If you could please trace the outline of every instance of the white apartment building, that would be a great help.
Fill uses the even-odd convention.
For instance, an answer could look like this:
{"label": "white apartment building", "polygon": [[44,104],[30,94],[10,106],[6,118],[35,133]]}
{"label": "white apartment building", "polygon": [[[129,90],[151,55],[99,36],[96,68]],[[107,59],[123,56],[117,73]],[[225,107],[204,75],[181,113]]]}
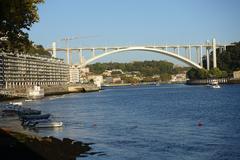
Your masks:
{"label": "white apartment building", "polygon": [[69,79],[69,69],[68,65],[63,62],[63,60],[54,58],[47,58],[39,57],[23,54],[1,53],[0,54],[0,87],[3,88],[9,88],[22,87],[38,85],[40,86],[49,85],[62,85],[67,83]]}
{"label": "white apartment building", "polygon": [[80,74],[78,66],[72,65],[72,67],[71,65],[69,69],[70,79],[70,83],[79,83],[80,79]]}
{"label": "white apartment building", "polygon": [[89,72],[89,68],[81,68],[80,65],[71,65],[69,69],[70,79],[70,81],[68,82],[73,83],[83,83],[83,82],[85,78]]}

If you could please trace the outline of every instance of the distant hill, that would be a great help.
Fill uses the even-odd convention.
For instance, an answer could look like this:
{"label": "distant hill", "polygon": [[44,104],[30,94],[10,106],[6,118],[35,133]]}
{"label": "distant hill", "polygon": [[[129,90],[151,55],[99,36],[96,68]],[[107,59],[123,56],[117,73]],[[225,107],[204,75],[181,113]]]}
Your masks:
{"label": "distant hill", "polygon": [[186,71],[190,69],[189,67],[175,67],[174,64],[166,61],[146,61],[140,62],[142,61],[136,61],[138,62],[126,63],[120,63],[116,62],[106,63],[97,63],[89,65],[88,66],[90,69],[90,71],[96,74],[100,74],[106,70],[119,69],[120,69],[124,72],[129,72],[138,71],[144,76],[149,76],[165,74],[175,74],[180,73],[184,71]]}

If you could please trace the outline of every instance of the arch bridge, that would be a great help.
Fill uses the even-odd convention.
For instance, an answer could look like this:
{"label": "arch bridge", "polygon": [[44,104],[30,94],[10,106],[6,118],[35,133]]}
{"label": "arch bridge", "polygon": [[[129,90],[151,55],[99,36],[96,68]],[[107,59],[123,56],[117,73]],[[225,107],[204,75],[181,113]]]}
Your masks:
{"label": "arch bridge", "polygon": [[[213,54],[213,65],[212,63],[213,68],[217,68],[216,51],[217,48],[221,49],[221,51],[226,49],[226,45],[217,44],[215,39],[213,39],[211,43],[208,42],[204,44],[191,45],[152,45],[130,46],[107,47],[96,47],[74,48],[57,48],[55,42],[53,42],[53,47],[46,50],[51,51],[52,51],[52,56],[56,58],[57,51],[64,51],[66,54],[66,63],[72,65],[72,54],[75,53],[79,54],[79,63],[81,67],[84,67],[89,64],[103,57],[117,53],[131,51],[143,51],[152,52],[165,55],[176,59],[193,67],[198,68],[203,68],[203,61],[202,57],[206,54],[207,62],[207,68],[209,71],[210,67],[210,61],[209,54],[212,50]],[[84,58],[85,54],[89,54],[89,51],[91,55],[90,58],[86,59]]]}

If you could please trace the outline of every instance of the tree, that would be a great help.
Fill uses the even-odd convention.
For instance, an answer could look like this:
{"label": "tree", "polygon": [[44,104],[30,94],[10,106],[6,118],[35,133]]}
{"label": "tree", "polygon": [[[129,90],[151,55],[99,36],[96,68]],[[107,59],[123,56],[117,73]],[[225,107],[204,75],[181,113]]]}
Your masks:
{"label": "tree", "polygon": [[171,75],[167,73],[164,73],[160,75],[160,77],[161,81],[166,82],[170,80],[171,79]]}
{"label": "tree", "polygon": [[200,69],[192,68],[187,72],[187,77],[192,80],[195,79],[206,79],[208,76],[208,71],[204,69]]}
{"label": "tree", "polygon": [[195,68],[191,68],[187,73],[187,77],[190,79],[197,79],[197,73],[196,75],[197,71]]}
{"label": "tree", "polygon": [[34,23],[39,21],[39,17],[37,11],[37,5],[44,2],[44,0],[1,0],[0,3],[0,51],[9,52],[17,52],[21,53],[26,52],[32,47],[32,43],[28,38],[28,33],[24,32],[27,30],[30,30],[30,28]]}
{"label": "tree", "polygon": [[51,57],[51,53],[50,53],[44,49],[42,45],[34,45],[30,46],[30,47],[28,51],[28,54],[33,55],[37,55],[43,57]]}
{"label": "tree", "polygon": [[209,70],[209,77],[212,78],[221,78],[222,76],[222,71],[218,68],[213,68]]}
{"label": "tree", "polygon": [[[230,74],[235,70],[239,70],[240,68],[240,42],[237,42],[233,43],[231,44],[233,45],[227,46],[225,51],[223,51],[219,49],[217,49],[217,66],[218,66],[220,70],[224,70],[225,71],[229,74]],[[204,56],[203,59],[203,65],[206,69],[207,64],[206,60],[206,56]],[[210,61],[209,59],[211,66],[210,66],[211,68],[213,63],[212,57],[212,53],[211,51],[209,58],[210,56]]]}
{"label": "tree", "polygon": [[199,79],[206,79],[208,76],[208,71],[205,69],[198,69],[196,75]]}

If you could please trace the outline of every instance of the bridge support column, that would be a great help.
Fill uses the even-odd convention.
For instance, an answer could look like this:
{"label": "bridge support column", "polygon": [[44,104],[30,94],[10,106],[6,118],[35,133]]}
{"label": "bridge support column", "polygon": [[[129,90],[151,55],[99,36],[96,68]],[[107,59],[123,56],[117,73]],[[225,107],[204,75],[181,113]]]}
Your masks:
{"label": "bridge support column", "polygon": [[168,46],[165,46],[164,49],[166,51],[168,51]]}
{"label": "bridge support column", "polygon": [[56,42],[53,42],[52,45],[52,55],[55,59],[56,57]]}
{"label": "bridge support column", "polygon": [[219,47],[219,53],[222,53],[224,51],[224,47]]}
{"label": "bridge support column", "polygon": [[95,57],[95,49],[93,47],[92,52],[92,57]]}
{"label": "bridge support column", "polygon": [[202,56],[203,58],[203,53],[202,44],[200,47],[200,66],[203,67],[203,63]]}
{"label": "bridge support column", "polygon": [[224,51],[226,51],[226,47],[227,49],[226,45],[224,45],[223,50]]}
{"label": "bridge support column", "polygon": [[79,52],[79,64],[83,64],[83,54],[82,56],[83,52],[82,54],[82,49],[80,49]]}
{"label": "bridge support column", "polygon": [[66,63],[69,64],[69,48],[67,48],[66,53]]}
{"label": "bridge support column", "polygon": [[206,52],[207,64],[207,70],[210,70],[210,65],[209,54],[209,50],[210,49],[206,48]]}
{"label": "bridge support column", "polygon": [[195,47],[196,51],[197,63],[198,64],[200,64],[200,60],[199,47]]}
{"label": "bridge support column", "polygon": [[186,58],[190,58],[188,56],[187,50],[187,47],[185,47],[185,54]]}
{"label": "bridge support column", "polygon": [[[177,54],[176,49],[178,49],[174,47],[173,50],[174,53]],[[156,48],[156,47],[155,46],[155,48]]]}
{"label": "bridge support column", "polygon": [[189,55],[188,56],[191,61],[191,46],[189,45],[188,49],[188,53]]}
{"label": "bridge support column", "polygon": [[69,50],[69,64],[72,65],[72,50]]}
{"label": "bridge support column", "polygon": [[177,50],[177,55],[181,54],[180,53],[180,47],[178,45]]}
{"label": "bridge support column", "polygon": [[216,53],[216,40],[214,37],[212,41],[213,53],[213,68],[217,68],[217,64]]}
{"label": "bridge support column", "polygon": [[69,53],[69,51],[67,47],[66,54],[66,63],[69,64],[68,60],[69,58],[68,59]]}

